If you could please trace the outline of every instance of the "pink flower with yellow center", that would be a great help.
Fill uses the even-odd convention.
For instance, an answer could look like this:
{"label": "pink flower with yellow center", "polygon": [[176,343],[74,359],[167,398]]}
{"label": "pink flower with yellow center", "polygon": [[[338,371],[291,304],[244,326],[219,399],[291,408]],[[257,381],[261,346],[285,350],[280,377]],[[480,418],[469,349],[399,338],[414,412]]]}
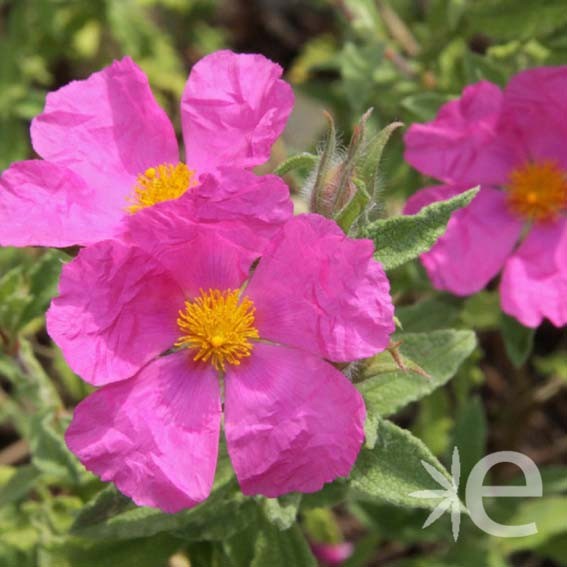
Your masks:
{"label": "pink flower with yellow center", "polygon": [[61,348],[70,366],[86,381],[101,388],[78,405],[66,436],[67,444],[87,468],[106,481],[111,481],[135,502],[173,512],[196,505],[209,495],[215,474],[221,421],[234,470],[244,493],[274,497],[291,491],[314,492],[335,478],[348,475],[362,444],[365,409],[360,393],[331,362],[347,362],[371,356],[387,347],[394,325],[388,279],[373,257],[372,242],[347,238],[334,222],[314,214],[294,217],[273,233],[268,245],[252,222],[197,223],[179,211],[179,200],[144,210],[129,218],[123,238],[105,241],[83,249],[63,270],[59,297],[54,300],[46,318],[49,333]]}
{"label": "pink flower with yellow center", "polygon": [[[14,163],[0,178],[0,244],[14,246],[38,245],[60,247],[90,244],[119,234],[124,219],[147,207],[185,195],[187,199],[202,202],[204,193],[200,184],[206,174],[225,167],[248,169],[267,160],[273,143],[282,132],[293,105],[294,96],[289,85],[280,79],[282,68],[260,55],[238,55],[228,51],[219,51],[202,59],[193,67],[182,96],[180,109],[186,157],[182,160],[172,124],[154,98],[144,74],[128,56],[82,81],[75,81],[48,95],[44,111],[32,121],[31,132],[33,149],[42,159]],[[244,201],[238,194],[225,194],[216,198],[225,202],[223,210],[232,210],[232,198]],[[266,196],[258,193],[255,199],[262,199]]]}
{"label": "pink flower with yellow center", "polygon": [[467,208],[453,215],[444,236],[421,259],[435,287],[461,296],[478,292],[503,269],[500,291],[503,310],[528,327],[537,327],[545,317],[558,327],[567,324],[567,144],[567,97],[567,67],[534,68],[516,75],[504,90],[486,81],[467,87],[460,98],[444,105],[433,122],[413,125],[406,134],[406,160],[421,172],[441,180],[445,184],[420,190],[407,203],[405,213],[413,214],[432,202],[449,198],[475,185],[482,185],[479,194]]}

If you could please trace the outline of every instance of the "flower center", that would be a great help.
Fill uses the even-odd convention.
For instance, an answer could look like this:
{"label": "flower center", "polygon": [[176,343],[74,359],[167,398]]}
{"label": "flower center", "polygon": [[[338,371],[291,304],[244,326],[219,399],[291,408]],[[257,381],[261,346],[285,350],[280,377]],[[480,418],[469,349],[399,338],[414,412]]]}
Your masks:
{"label": "flower center", "polygon": [[508,202],[512,211],[518,215],[529,220],[538,221],[545,221],[554,219],[559,212],[567,208],[567,175],[557,164],[551,161],[528,163],[513,171],[510,176],[510,180],[507,186],[508,194]]}
{"label": "flower center", "polygon": [[176,199],[185,193],[188,189],[198,184],[195,178],[195,172],[189,169],[186,164],[180,162],[176,164],[161,164],[155,167],[148,168],[145,172],[137,177],[136,183],[134,189],[134,195],[128,198],[129,205],[126,210],[132,214],[161,202]]}
{"label": "flower center", "polygon": [[217,289],[210,289],[206,292],[201,289],[200,296],[191,301],[187,300],[184,309],[180,311],[177,323],[182,334],[174,346],[198,349],[193,360],[198,361],[210,362],[217,371],[225,370],[225,363],[239,365],[241,359],[250,356],[253,349],[253,345],[250,340],[259,338],[258,330],[254,327],[255,319],[255,308],[253,302],[247,297],[240,299],[238,290],[231,290],[221,291]]}

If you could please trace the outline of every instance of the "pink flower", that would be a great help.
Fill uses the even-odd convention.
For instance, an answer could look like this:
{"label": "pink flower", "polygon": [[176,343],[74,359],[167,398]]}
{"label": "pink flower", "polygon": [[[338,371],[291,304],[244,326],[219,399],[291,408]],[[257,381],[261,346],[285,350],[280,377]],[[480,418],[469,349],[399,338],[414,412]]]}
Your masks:
{"label": "pink flower", "polygon": [[[144,208],[185,194],[188,199],[202,200],[205,190],[199,184],[204,174],[216,171],[219,167],[250,168],[267,160],[273,143],[282,131],[293,105],[293,94],[289,85],[280,79],[282,68],[260,55],[237,55],[228,51],[219,51],[202,59],[193,68],[184,90],[181,102],[181,115],[186,157],[182,163],[173,126],[154,98],[145,75],[129,57],[125,58],[82,81],[76,81],[48,95],[44,112],[33,120],[31,130],[33,148],[43,159],[14,163],[0,178],[0,244],[16,246],[38,245],[61,247],[90,244],[117,235],[124,219]],[[239,195],[224,196],[242,200]]]}
{"label": "pink flower", "polygon": [[353,544],[349,542],[343,542],[334,544],[324,543],[311,543],[311,548],[315,557],[325,565],[334,566],[342,565],[352,554],[354,550]]}
{"label": "pink flower", "polygon": [[545,317],[558,327],[567,324],[567,145],[567,100],[564,95],[567,85],[567,67],[532,69],[516,75],[504,90],[486,81],[467,87],[460,98],[443,106],[433,122],[411,126],[405,137],[407,161],[423,173],[439,179],[444,185],[422,189],[407,202],[405,213],[414,214],[427,204],[450,197],[477,184],[481,185],[480,192],[470,206],[452,216],[445,234],[430,251],[422,256],[422,261],[435,287],[461,295],[469,295],[479,291],[503,269],[500,290],[503,310],[527,327],[537,327]]}
{"label": "pink flower", "polygon": [[59,297],[54,300],[47,316],[48,332],[62,349],[69,364],[86,381],[101,388],[78,405],[66,436],[67,444],[89,470],[115,485],[136,502],[171,512],[196,505],[208,496],[214,477],[222,419],[229,453],[243,493],[273,497],[293,491],[312,492],[350,471],[362,443],[365,412],[362,397],[345,376],[328,361],[345,362],[370,356],[386,347],[394,328],[389,283],[379,263],[374,261],[371,241],[347,239],[335,223],[317,215],[302,215],[287,222],[269,239],[258,237],[256,224],[236,221],[197,224],[179,209],[180,200],[144,210],[129,219],[125,240],[108,240],[83,249],[63,270]]}

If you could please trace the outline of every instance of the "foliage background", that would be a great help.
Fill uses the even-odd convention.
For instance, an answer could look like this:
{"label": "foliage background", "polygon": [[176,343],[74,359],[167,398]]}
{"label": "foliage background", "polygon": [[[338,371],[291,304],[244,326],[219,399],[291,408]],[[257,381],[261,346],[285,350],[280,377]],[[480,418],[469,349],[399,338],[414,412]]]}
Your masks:
{"label": "foliage background", "polygon": [[[68,453],[60,437],[75,405],[87,392],[87,387],[70,372],[43,329],[43,313],[55,290],[63,252],[1,249],[0,260],[0,566],[188,565],[239,564],[304,565],[303,531],[311,541],[354,541],[356,551],[346,565],[383,565],[437,567],[567,565],[567,446],[565,405],[567,401],[567,337],[565,331],[545,324],[533,334],[500,314],[495,287],[465,300],[433,292],[417,261],[389,273],[405,333],[434,332],[435,343],[408,338],[401,352],[418,358],[440,385],[448,380],[465,357],[472,352],[448,386],[420,392],[421,401],[392,412],[396,423],[413,432],[446,465],[455,443],[461,448],[465,472],[485,452],[513,449],[528,454],[543,470],[546,499],[511,503],[492,511],[511,522],[522,516],[541,525],[538,537],[496,541],[466,524],[458,544],[451,543],[448,524],[441,521],[426,530],[420,530],[428,511],[394,507],[379,489],[376,498],[343,499],[339,493],[303,499],[299,523],[279,537],[276,525],[290,526],[297,512],[297,501],[264,502],[268,516],[250,520],[250,503],[241,502],[230,480],[216,479],[222,492],[203,509],[163,532],[145,518],[138,529],[119,537],[124,502],[115,493],[102,492],[103,511],[113,509],[121,520],[109,528],[96,505],[80,513],[87,532],[67,535],[81,508],[103,489]],[[533,66],[567,64],[567,0],[201,0],[1,0],[0,9],[0,166],[32,156],[28,134],[29,120],[41,111],[46,93],[74,79],[81,78],[128,53],[144,68],[158,97],[179,130],[178,100],[191,65],[205,54],[223,47],[263,53],[282,64],[298,96],[297,108],[285,136],[275,148],[272,167],[295,151],[315,150],[324,130],[323,108],[333,113],[345,141],[366,108],[375,108],[369,123],[374,131],[398,119],[406,124],[431,119],[444,101],[459,94],[465,85],[485,78],[503,86],[516,71]],[[403,163],[401,136],[397,131],[385,151],[380,175],[383,215],[398,213],[406,197],[427,182]],[[222,530],[210,517],[235,526],[246,523],[250,539],[259,542],[252,555],[237,547],[244,534]],[[391,368],[376,371],[382,382],[408,379]],[[496,481],[513,481],[515,469],[496,469]],[[306,171],[287,178],[296,193],[304,182]],[[477,346],[455,333],[473,328],[478,334]],[[387,394],[370,386],[365,393],[379,405]],[[456,356],[454,369],[445,368]],[[403,470],[405,462],[392,463]]]}

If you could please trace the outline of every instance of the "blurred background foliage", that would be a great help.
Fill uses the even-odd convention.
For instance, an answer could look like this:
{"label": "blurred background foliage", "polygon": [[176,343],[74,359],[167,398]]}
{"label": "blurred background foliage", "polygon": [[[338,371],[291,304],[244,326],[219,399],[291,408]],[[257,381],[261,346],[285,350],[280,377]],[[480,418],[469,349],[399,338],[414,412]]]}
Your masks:
{"label": "blurred background foliage", "polygon": [[[42,110],[46,93],[74,79],[81,78],[128,54],[146,71],[157,97],[179,129],[179,98],[191,65],[204,55],[220,48],[262,53],[282,64],[298,96],[297,108],[282,141],[275,148],[272,166],[296,151],[315,150],[325,128],[322,110],[331,111],[346,141],[364,110],[374,108],[369,124],[376,130],[398,119],[406,124],[432,119],[442,103],[459,94],[464,86],[484,78],[503,86],[516,71],[533,66],[567,64],[567,0],[0,0],[0,167],[32,156],[28,121]],[[421,438],[436,456],[448,463],[453,446],[466,447],[469,466],[487,451],[518,450],[530,455],[545,473],[546,499],[518,502],[493,512],[510,521],[528,516],[541,524],[539,537],[521,540],[494,540],[466,524],[459,544],[451,544],[448,522],[421,530],[427,512],[394,508],[383,502],[354,501],[331,510],[314,504],[301,509],[302,526],[312,541],[336,542],[346,538],[355,542],[355,552],[345,565],[395,565],[401,567],[482,567],[567,565],[567,444],[566,433],[567,339],[565,331],[545,324],[534,334],[501,315],[495,286],[467,300],[433,292],[417,262],[390,272],[399,318],[408,332],[474,328],[480,337],[478,346],[450,384],[399,413],[395,420]],[[85,547],[66,535],[78,511],[103,485],[84,471],[65,447],[61,436],[73,407],[89,390],[69,369],[45,333],[43,315],[56,288],[63,252],[1,249],[0,258],[0,566],[163,566],[187,566],[187,550],[194,565],[224,565],[225,552],[234,544],[229,537],[219,549],[215,536],[186,546],[165,533],[145,532],[130,542],[96,542]],[[398,213],[406,197],[428,182],[403,162],[400,132],[393,135],[382,162],[381,186],[384,214]],[[497,469],[496,479],[514,482],[515,469]],[[293,190],[300,188],[306,178],[300,173],[287,178]],[[230,512],[218,511],[223,523],[235,521]],[[257,531],[270,541],[270,529]]]}

